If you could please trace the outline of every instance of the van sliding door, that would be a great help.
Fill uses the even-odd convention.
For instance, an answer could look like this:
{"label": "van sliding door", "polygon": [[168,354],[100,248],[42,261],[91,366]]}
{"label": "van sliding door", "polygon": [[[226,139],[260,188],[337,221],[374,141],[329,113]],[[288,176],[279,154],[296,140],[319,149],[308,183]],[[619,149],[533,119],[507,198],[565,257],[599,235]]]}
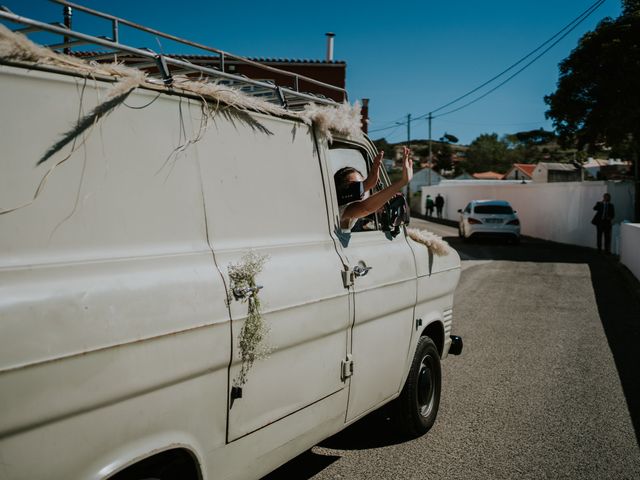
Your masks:
{"label": "van sliding door", "polygon": [[[243,366],[240,335],[247,321],[248,302],[231,296],[229,306],[232,323],[232,357],[229,376],[228,442],[233,441],[297,413],[303,418],[305,407],[322,408],[322,414],[306,422],[297,422],[295,426],[302,431],[322,422],[343,421],[346,407],[346,388],[341,376],[341,363],[345,357],[349,324],[349,293],[344,288],[341,274],[342,266],[329,232],[322,178],[310,128],[302,123],[256,115],[255,120],[263,129],[240,122],[218,121],[195,146],[200,156],[209,234],[218,267],[225,277],[229,291],[233,288],[228,273],[230,265],[243,266],[247,252],[264,259],[264,266],[255,276],[255,282],[263,287],[258,294],[266,335],[254,347],[265,354],[250,365],[243,380],[241,372]],[[299,434],[292,430],[286,433],[292,438]]]}

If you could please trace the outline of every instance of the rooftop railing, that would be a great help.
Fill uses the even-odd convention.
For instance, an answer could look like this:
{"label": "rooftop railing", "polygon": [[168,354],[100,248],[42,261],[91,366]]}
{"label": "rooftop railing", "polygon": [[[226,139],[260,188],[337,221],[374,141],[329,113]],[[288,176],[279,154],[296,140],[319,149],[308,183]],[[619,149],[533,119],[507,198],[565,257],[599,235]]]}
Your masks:
{"label": "rooftop railing", "polygon": [[[300,83],[305,82],[319,88],[335,92],[346,102],[348,92],[343,88],[296,73],[281,69],[215,48],[185,39],[65,0],[48,0],[63,6],[64,22],[45,22],[22,16],[12,12],[7,7],[0,7],[0,19],[23,26],[12,30],[27,35],[39,32],[46,32],[62,36],[63,41],[47,45],[50,49],[70,54],[75,54],[88,60],[103,61],[120,59],[128,61],[130,65],[145,69],[150,75],[159,77],[167,84],[171,83],[174,75],[197,75],[201,77],[208,77],[240,89],[246,93],[259,96],[265,99],[291,109],[298,109],[307,103],[336,104],[336,101],[319,94],[300,92]],[[120,35],[122,26],[157,37],[164,38],[193,49],[213,54],[217,57],[218,67],[193,63],[177,55],[167,55],[155,52],[152,48],[136,48],[120,42]],[[74,9],[90,16],[111,22],[111,36],[98,36],[72,29],[71,17]],[[238,65],[249,65],[290,80],[293,86],[283,86],[274,82],[249,78],[243,75],[225,71],[225,65],[228,61]],[[102,47],[108,50],[97,52],[78,52],[71,49],[82,47]]]}

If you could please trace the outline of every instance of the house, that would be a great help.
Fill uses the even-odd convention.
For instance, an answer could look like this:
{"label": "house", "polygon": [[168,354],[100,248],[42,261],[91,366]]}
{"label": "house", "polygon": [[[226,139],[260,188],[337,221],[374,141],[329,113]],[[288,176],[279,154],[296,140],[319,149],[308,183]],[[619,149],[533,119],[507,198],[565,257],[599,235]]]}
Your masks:
{"label": "house", "polygon": [[536,169],[536,164],[528,164],[514,163],[511,169],[504,175],[503,179],[508,180],[532,180],[534,170]]}
{"label": "house", "polygon": [[534,170],[532,178],[534,182],[564,182],[581,181],[581,170],[573,164],[563,163],[539,162]]}
{"label": "house", "polygon": [[485,180],[502,180],[504,175],[503,174],[491,171],[486,171],[488,172],[480,172],[472,174],[472,175],[474,179]]}
{"label": "house", "polygon": [[423,186],[437,185],[441,182],[442,176],[435,171],[430,168],[425,168],[414,173],[412,180],[410,182],[410,191],[415,192],[420,191]]}
{"label": "house", "polygon": [[619,179],[633,176],[631,175],[631,162],[618,159],[602,159],[588,158],[588,160],[581,165],[587,177],[591,178],[604,180]]}
{"label": "house", "polygon": [[454,180],[473,180],[474,178],[472,175],[465,171],[463,173],[455,177]]}

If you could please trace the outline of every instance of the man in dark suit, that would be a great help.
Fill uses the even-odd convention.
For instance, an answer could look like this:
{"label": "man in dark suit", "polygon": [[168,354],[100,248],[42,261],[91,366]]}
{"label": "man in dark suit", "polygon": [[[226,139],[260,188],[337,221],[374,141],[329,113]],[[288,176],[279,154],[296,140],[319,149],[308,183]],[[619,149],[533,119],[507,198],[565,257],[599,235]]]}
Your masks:
{"label": "man in dark suit", "polygon": [[597,249],[602,251],[602,239],[604,236],[604,247],[606,252],[610,254],[612,225],[615,214],[615,210],[614,206],[611,202],[610,194],[604,193],[602,201],[596,203],[593,209],[597,212],[592,219],[592,223],[597,227]]}

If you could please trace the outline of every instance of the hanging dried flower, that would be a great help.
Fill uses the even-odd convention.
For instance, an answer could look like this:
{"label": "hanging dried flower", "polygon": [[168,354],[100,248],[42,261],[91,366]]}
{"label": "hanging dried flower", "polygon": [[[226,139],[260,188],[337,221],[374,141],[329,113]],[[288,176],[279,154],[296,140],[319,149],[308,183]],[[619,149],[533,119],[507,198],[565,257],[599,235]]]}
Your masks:
{"label": "hanging dried flower", "polygon": [[253,367],[254,361],[267,357],[270,351],[263,343],[268,331],[261,314],[260,300],[258,296],[259,288],[255,281],[256,277],[261,271],[268,257],[250,252],[243,256],[237,264],[230,264],[228,268],[230,283],[230,293],[227,301],[231,302],[233,298],[247,303],[248,307],[247,317],[239,335],[238,346],[242,362],[240,371],[233,381],[233,386],[239,388],[246,384],[249,370]]}

